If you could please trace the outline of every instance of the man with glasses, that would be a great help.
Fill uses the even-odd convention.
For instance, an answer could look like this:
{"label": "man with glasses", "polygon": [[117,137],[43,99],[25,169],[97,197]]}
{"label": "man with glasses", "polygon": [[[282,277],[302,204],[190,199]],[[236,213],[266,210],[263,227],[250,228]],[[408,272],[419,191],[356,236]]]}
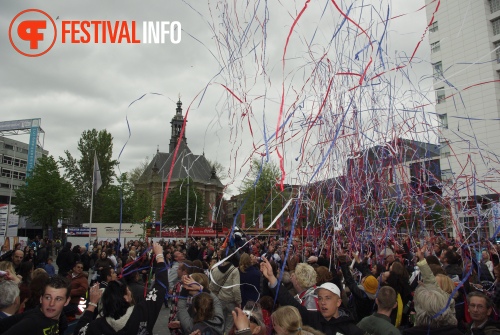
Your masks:
{"label": "man with glasses", "polygon": [[[3,335],[18,335],[22,334],[37,335],[50,335],[63,334],[67,327],[60,328],[59,321],[63,309],[69,302],[69,283],[67,279],[59,276],[55,276],[50,278],[45,287],[44,292],[40,298],[40,308],[35,308],[27,311],[21,314],[16,314],[7,318],[0,320],[0,329]],[[61,322],[61,324],[67,325],[67,322]]]}
{"label": "man with glasses", "polygon": [[467,326],[467,330],[466,334],[469,335],[483,334],[494,335],[500,334],[500,325],[498,322],[494,321],[489,318],[492,313],[493,309],[493,304],[490,298],[483,293],[479,292],[472,292],[467,295],[468,309],[472,322]]}
{"label": "man with glasses", "polygon": [[80,299],[86,295],[88,288],[88,280],[86,275],[83,271],[83,264],[80,262],[76,262],[74,266],[71,273],[67,277],[70,281],[71,288],[70,295],[70,301],[68,305],[64,308],[64,312],[68,319],[68,321],[72,321],[75,317],[78,312],[78,306],[80,302]]}

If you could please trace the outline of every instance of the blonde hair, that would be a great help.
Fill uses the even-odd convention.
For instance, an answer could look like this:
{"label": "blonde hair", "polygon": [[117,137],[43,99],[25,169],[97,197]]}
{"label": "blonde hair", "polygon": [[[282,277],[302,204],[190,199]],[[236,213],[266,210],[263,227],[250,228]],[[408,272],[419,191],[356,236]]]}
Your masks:
{"label": "blonde hair", "polygon": [[[455,284],[453,282],[448,276],[442,274],[438,274],[435,276],[438,285],[443,291],[449,294],[451,294],[455,288]],[[458,291],[457,294],[458,296]]]}
{"label": "blonde hair", "polygon": [[251,259],[250,255],[246,253],[242,253],[240,257],[239,266],[239,270],[243,273],[245,273],[246,269],[250,267],[251,265]]}
{"label": "blonde hair", "polygon": [[296,307],[287,305],[289,306],[283,306],[279,308],[273,313],[271,314],[271,318],[273,325],[277,325],[285,331],[287,335],[325,335],[321,332],[308,326],[303,326],[302,319],[300,313]]}
{"label": "blonde hair", "polygon": [[10,274],[14,275],[15,277],[15,270],[12,262],[8,261],[1,261],[0,264],[0,270],[10,272]]}
{"label": "blonde hair", "polygon": [[295,269],[295,276],[297,280],[297,283],[303,288],[309,288],[315,285],[316,285],[317,279],[317,274],[313,267],[307,264],[303,263],[298,263]]}

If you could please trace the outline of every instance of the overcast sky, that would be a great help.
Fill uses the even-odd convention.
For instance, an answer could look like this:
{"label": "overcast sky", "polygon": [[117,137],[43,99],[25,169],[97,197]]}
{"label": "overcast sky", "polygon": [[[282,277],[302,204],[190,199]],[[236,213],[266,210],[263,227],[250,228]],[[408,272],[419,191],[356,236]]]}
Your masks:
{"label": "overcast sky", "polygon": [[[283,156],[283,169],[287,175],[285,183],[305,183],[321,176],[332,176],[338,168],[334,162],[346,157],[348,149],[355,143],[359,147],[405,133],[404,127],[394,134],[394,123],[410,118],[399,111],[427,103],[432,89],[430,60],[426,31],[427,22],[423,0],[375,1],[336,1],[337,9],[331,1],[311,1],[296,24],[285,54],[284,49],[291,28],[304,6],[305,1],[188,1],[168,0],[156,1],[106,0],[108,1],[3,1],[0,16],[0,47],[2,58],[0,65],[0,105],[2,121],[29,118],[41,118],[45,136],[44,148],[57,158],[67,149],[77,157],[76,144],[82,132],[92,128],[108,130],[114,136],[114,154],[116,158],[128,137],[126,116],[130,123],[132,135],[120,159],[120,168],[123,173],[135,167],[147,156],[152,159],[158,144],[161,152],[168,152],[171,119],[180,93],[184,111],[190,106],[186,134],[191,151],[221,163],[229,171],[232,193],[248,171],[250,158],[259,158],[268,152],[270,159],[277,162]],[[181,42],[160,44],[61,44],[61,32],[63,20],[101,20],[137,22],[137,37],[142,38],[142,21],[179,21],[182,26]],[[55,20],[59,35],[52,49],[41,57],[25,57],[14,50],[9,41],[9,24],[18,13],[29,8],[42,9]],[[353,114],[342,114],[347,109],[364,113],[361,126]],[[285,123],[276,140],[273,135],[280,115]],[[129,108],[129,103],[151,91],[162,95],[147,95]],[[411,64],[407,62],[422,38]],[[406,65],[401,71],[390,71],[396,65]],[[358,87],[361,76],[365,71],[367,79]],[[423,137],[433,141],[432,130]],[[347,22],[339,11],[350,14]],[[343,140],[346,132],[356,135]],[[396,17],[403,14],[407,15],[386,21],[386,17]]]}

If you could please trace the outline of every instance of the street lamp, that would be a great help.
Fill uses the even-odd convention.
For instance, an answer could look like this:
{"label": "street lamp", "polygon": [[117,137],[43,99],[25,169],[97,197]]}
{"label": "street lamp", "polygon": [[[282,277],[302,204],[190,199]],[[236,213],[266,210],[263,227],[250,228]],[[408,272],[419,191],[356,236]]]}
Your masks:
{"label": "street lamp", "polygon": [[185,242],[187,245],[188,237],[189,219],[189,177],[188,175],[187,189],[187,193],[186,198],[187,196],[186,205],[187,203],[186,210],[186,221]]}

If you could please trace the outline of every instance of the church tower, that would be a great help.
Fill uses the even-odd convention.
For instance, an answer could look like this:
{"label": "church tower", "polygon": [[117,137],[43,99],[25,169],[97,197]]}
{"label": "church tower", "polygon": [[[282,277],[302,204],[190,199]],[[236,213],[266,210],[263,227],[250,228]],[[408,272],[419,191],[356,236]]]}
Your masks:
{"label": "church tower", "polygon": [[[179,96],[179,100],[177,103],[176,113],[171,122],[171,137],[169,145],[169,153],[173,153],[177,144],[177,141],[180,135],[182,128],[183,124],[182,105],[182,101],[181,103],[180,98]],[[182,137],[182,139],[187,146],[186,134],[186,131],[184,131],[184,133]]]}

